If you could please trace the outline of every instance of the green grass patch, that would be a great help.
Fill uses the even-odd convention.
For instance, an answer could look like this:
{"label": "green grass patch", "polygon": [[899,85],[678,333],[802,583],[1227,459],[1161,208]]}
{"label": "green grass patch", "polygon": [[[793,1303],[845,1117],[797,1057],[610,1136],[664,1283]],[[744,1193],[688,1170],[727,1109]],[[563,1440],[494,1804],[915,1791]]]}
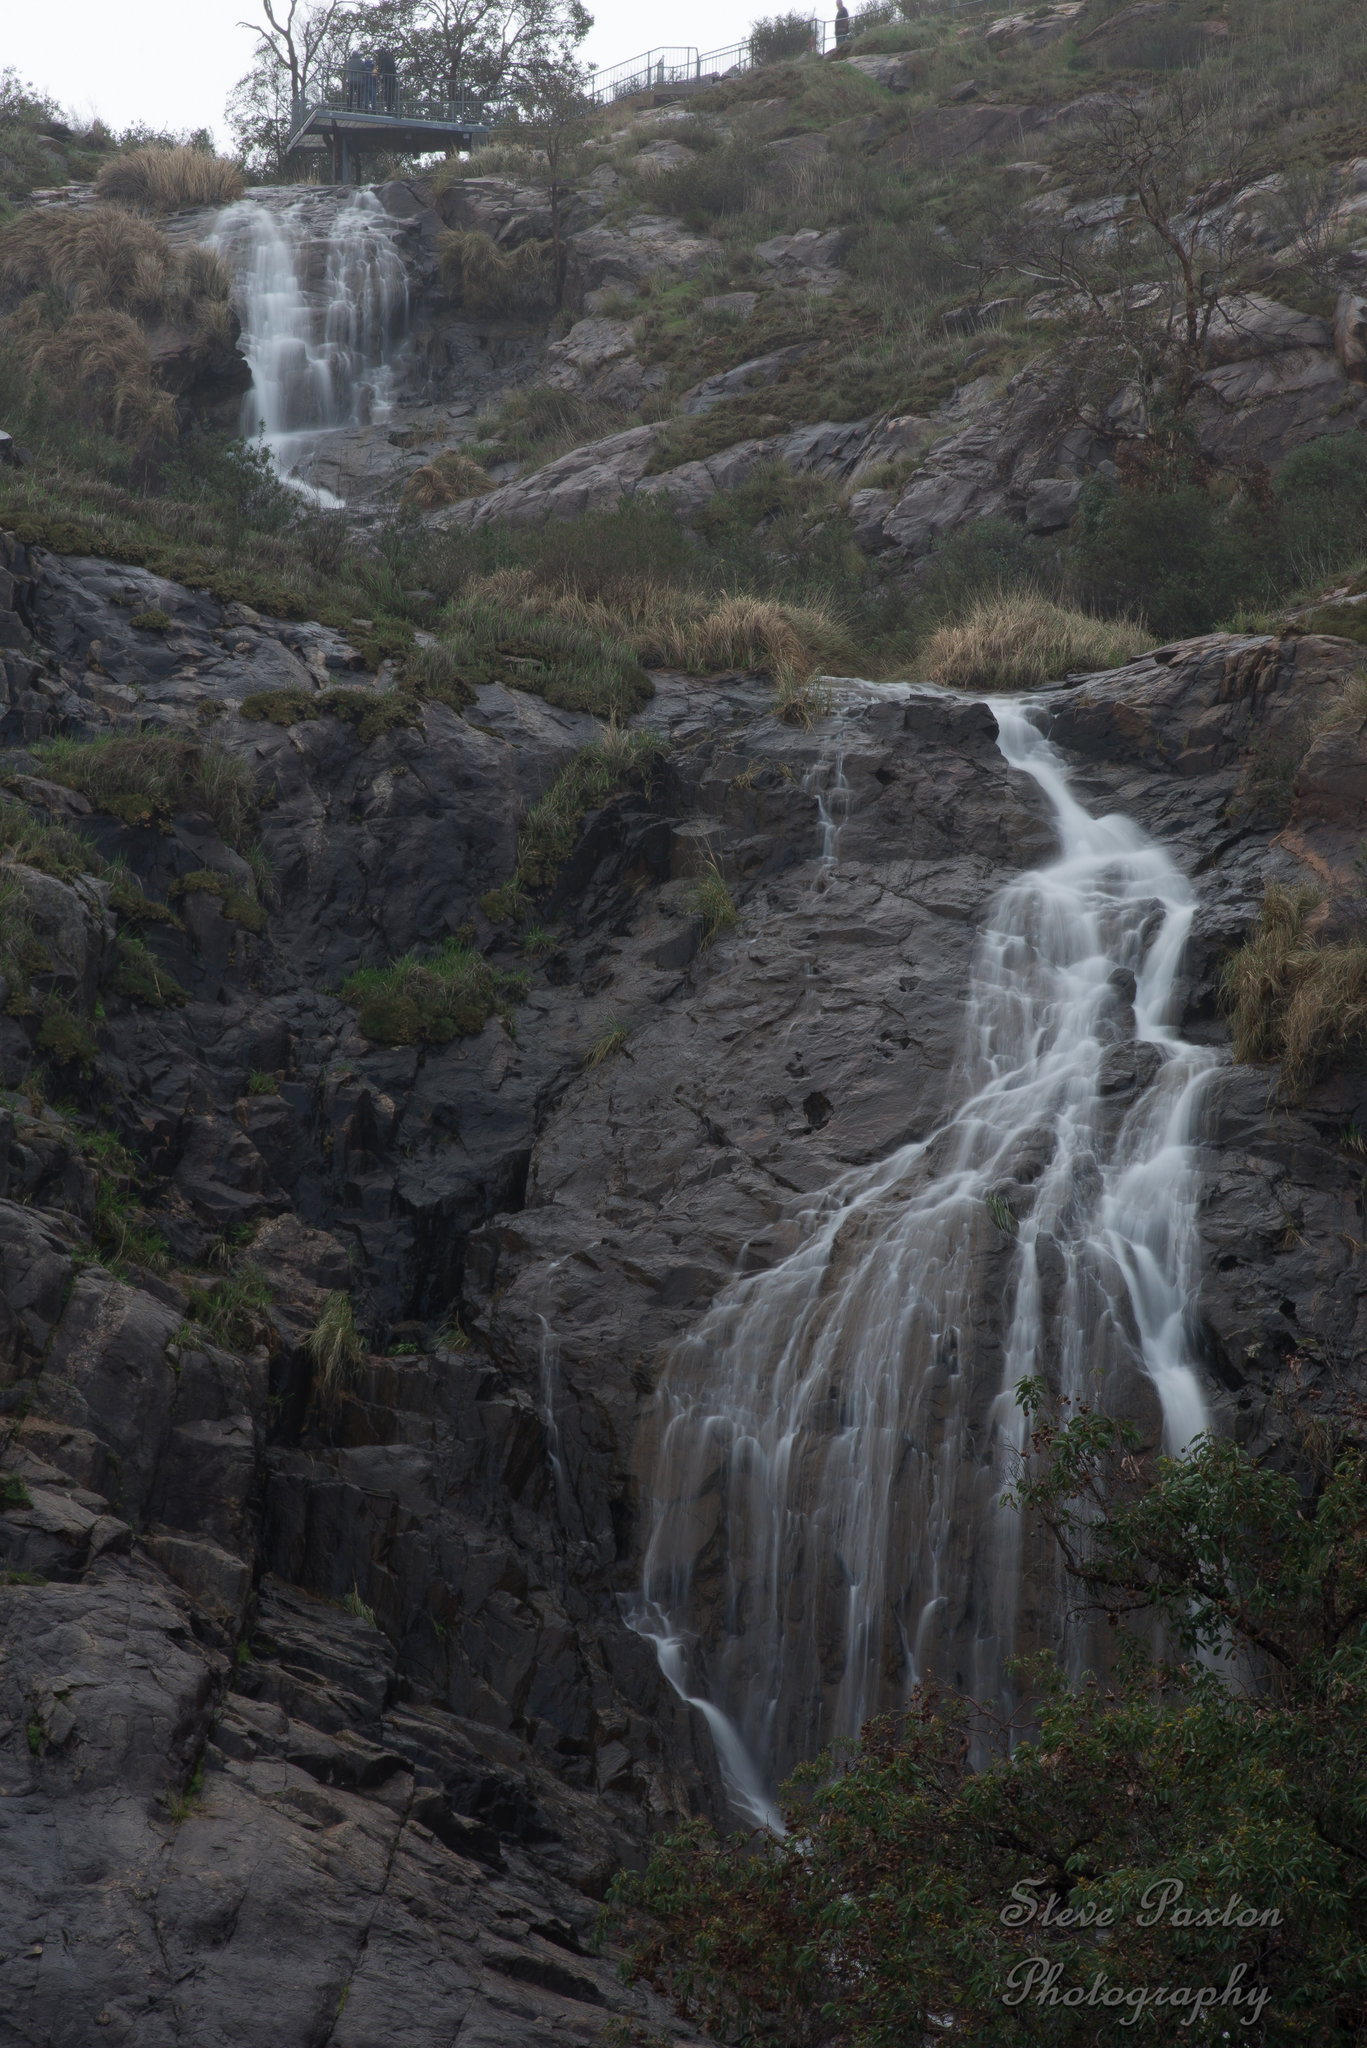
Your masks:
{"label": "green grass patch", "polygon": [[558,775],[545,795],[529,810],[519,835],[515,880],[519,891],[536,891],[548,888],[576,844],[583,817],[625,788],[650,787],[666,751],[666,743],[659,735],[647,732],[627,732],[611,726],[601,739],[578,752]]}
{"label": "green grass patch", "polygon": [[213,896],[221,902],[224,915],[252,932],[261,933],[267,928],[268,918],[264,907],[251,896],[239,889],[226,877],[212,870],[200,870],[189,873],[172,884],[170,895],[180,898],[196,893]]}
{"label": "green grass patch", "polygon": [[420,701],[405,690],[394,690],[383,694],[362,690],[333,689],[315,695],[297,688],[251,693],[242,702],[241,715],[249,720],[270,722],[285,727],[330,716],[350,726],[362,744],[368,745],[385,734],[403,728],[423,729]]}
{"label": "green grass patch", "polygon": [[255,778],[248,763],[221,750],[168,734],[144,733],[91,740],[60,738],[37,744],[32,750],[49,779],[82,792],[93,805],[131,825],[169,831],[176,812],[199,811],[209,815],[227,845],[238,847],[256,808]]}
{"label": "green grass patch", "polygon": [[425,1043],[440,1044],[477,1033],[495,1013],[512,1022],[516,1003],[526,994],[526,975],[494,969],[475,949],[450,937],[427,961],[411,953],[385,967],[364,967],[345,980],[340,991],[342,999],[356,1007],[359,1027],[366,1037],[378,1043],[416,1045]]}
{"label": "green grass patch", "polygon": [[270,1288],[259,1268],[247,1260],[240,1261],[235,1270],[205,1290],[192,1291],[185,1321],[177,1337],[183,1346],[205,1341],[227,1350],[246,1350],[269,1339],[270,1327],[267,1313],[272,1298]]}
{"label": "green grass patch", "polygon": [[106,985],[112,992],[147,1008],[181,1007],[189,1000],[188,993],[172,974],[161,965],[146,944],[135,937],[120,934],[117,942],[118,962]]}

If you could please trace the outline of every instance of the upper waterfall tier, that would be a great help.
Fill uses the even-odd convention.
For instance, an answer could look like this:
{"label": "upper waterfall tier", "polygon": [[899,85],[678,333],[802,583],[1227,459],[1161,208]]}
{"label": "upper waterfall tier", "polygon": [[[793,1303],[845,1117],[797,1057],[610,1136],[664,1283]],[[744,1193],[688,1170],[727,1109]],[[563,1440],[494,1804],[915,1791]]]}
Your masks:
{"label": "upper waterfall tier", "polygon": [[263,437],[279,473],[333,504],[339,501],[319,485],[314,473],[331,437],[383,415],[394,395],[397,361],[408,331],[408,281],[391,219],[372,190],[310,188],[254,192],[219,215],[212,239],[234,271],[242,330],[241,347],[252,370],[252,384],[243,402],[242,432]]}
{"label": "upper waterfall tier", "polygon": [[[734,1285],[675,1352],[666,1371],[642,1477],[651,1527],[636,1618],[680,1692],[706,1707],[734,1800],[755,1818],[768,1817],[762,1786],[934,1676],[981,1697],[1002,1696],[1005,1663],[1015,1653],[1065,1643],[1065,1600],[1000,1497],[1023,1441],[1015,1385],[1035,1373],[1072,1401],[1103,1395],[1110,1410],[1141,1415],[1177,1450],[1206,1424],[1205,1403],[1186,1334],[1195,1238],[1194,1108],[1217,1055],[1183,1042],[1171,1025],[1175,982],[1194,908],[1193,893],[1166,853],[1125,817],[1092,818],[1071,794],[1061,759],[1017,703],[994,703],[1002,757],[1036,784],[1054,816],[1058,854],[1002,888],[980,936],[947,1119],[933,1136],[846,1176],[804,1215],[805,1242],[782,1263]],[[1117,1076],[1138,1066],[1145,1083],[1127,1109],[1118,1108]]]}

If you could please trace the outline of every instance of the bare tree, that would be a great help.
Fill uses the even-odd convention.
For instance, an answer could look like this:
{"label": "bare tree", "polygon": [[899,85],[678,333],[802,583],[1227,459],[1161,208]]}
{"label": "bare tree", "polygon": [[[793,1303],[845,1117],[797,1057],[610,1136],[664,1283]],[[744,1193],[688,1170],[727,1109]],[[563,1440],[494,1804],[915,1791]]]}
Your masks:
{"label": "bare tree", "polygon": [[239,22],[237,26],[249,29],[260,38],[259,47],[269,52],[280,71],[288,76],[291,106],[295,110],[305,101],[315,61],[325,46],[342,0],[284,0],[260,0],[266,26],[258,22]]}
{"label": "bare tree", "polygon": [[572,182],[590,108],[586,78],[580,66],[542,56],[522,65],[519,86],[522,109],[516,132],[533,147],[533,175],[546,186],[550,203],[555,304],[558,310],[564,298],[564,261],[562,227],[562,203],[567,188]]}
{"label": "bare tree", "polygon": [[1242,227],[1233,203],[1257,173],[1248,134],[1228,108],[1184,80],[1164,92],[1135,91],[1108,101],[1071,145],[1070,172],[1103,191],[1106,199],[1072,207],[1052,224],[1040,223],[1016,239],[1015,266],[1026,278],[1055,287],[1064,306],[1083,312],[1093,334],[1127,357],[1145,390],[1161,379],[1168,385],[1174,412],[1184,411],[1205,361],[1210,331],[1225,298]]}

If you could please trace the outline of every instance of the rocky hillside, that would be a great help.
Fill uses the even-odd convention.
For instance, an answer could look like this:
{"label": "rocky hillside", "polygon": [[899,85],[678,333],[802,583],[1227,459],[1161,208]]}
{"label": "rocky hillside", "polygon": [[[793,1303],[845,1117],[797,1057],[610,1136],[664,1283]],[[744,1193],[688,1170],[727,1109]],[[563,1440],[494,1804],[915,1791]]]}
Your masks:
{"label": "rocky hillside", "polygon": [[[590,736],[591,722],[497,685],[372,737],[328,703],[373,692],[345,644],[117,567],[7,545],[5,1192],[3,1200],[5,1749],[7,2023],[15,2040],[61,2037],[241,2042],[489,2039],[592,2038],[628,1998],[588,1940],[606,1879],[662,1821],[714,1798],[708,1745],[618,1614],[635,1572],[634,1435],[660,1356],[736,1271],[775,1259],[802,1194],[931,1126],[943,1111],[977,922],[995,885],[1048,848],[1037,794],[1003,769],[986,707],[950,696],[851,691],[808,731],[776,720],[755,682],[656,676],[654,768],[584,814],[536,907],[547,939],[498,938],[479,901],[514,865],[517,820]],[[1360,929],[1367,727],[1350,689],[1357,649],[1341,639],[1212,636],[1057,692],[1046,712],[1092,806],[1121,805],[1167,843],[1201,890],[1183,1023],[1222,1042],[1213,984],[1220,958],[1250,925],[1268,877],[1316,875],[1331,893],[1322,938]],[[1200,1320],[1221,1422],[1250,1443],[1276,1443],[1288,1394],[1323,1407],[1352,1398],[1362,1347],[1362,1145],[1367,1089],[1360,1065],[1332,1073],[1290,1109],[1264,1066],[1228,1069],[1206,1122]],[[525,975],[507,1012],[459,1035],[390,1046],[366,1035],[342,990],[376,924],[395,953],[464,925],[498,971]],[[710,942],[695,880],[701,844],[725,866],[740,918]],[[252,713],[285,688],[321,713],[279,726]],[[1121,1101],[1148,1079],[1132,1043],[1112,1078]],[[224,760],[246,770],[242,816],[223,805]],[[328,1347],[350,1302],[363,1340]],[[149,794],[147,762],[176,777]]]}

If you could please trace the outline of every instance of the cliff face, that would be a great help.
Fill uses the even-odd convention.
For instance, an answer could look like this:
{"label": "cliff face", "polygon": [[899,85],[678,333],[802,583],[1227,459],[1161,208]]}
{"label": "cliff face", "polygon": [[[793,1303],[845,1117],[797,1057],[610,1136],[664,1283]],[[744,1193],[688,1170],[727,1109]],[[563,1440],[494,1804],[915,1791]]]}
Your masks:
{"label": "cliff face", "polygon": [[[443,1045],[378,1046],[334,991],[354,967],[467,926],[511,969],[478,899],[511,872],[518,817],[597,726],[502,687],[369,741],[335,716],[278,725],[241,714],[253,691],[368,682],[336,636],[221,606],[136,570],[6,546],[4,775],[29,822],[73,825],[98,846],[106,871],[63,879],[5,857],[32,921],[31,990],[58,993],[91,1042],[67,1060],[13,990],[0,1033],[4,1398],[0,1704],[5,1859],[0,2036],[19,2042],[331,2042],[588,2040],[637,2003],[587,1942],[608,1875],[672,1815],[719,1805],[710,1744],[621,1616],[640,1574],[639,1433],[662,1357],[728,1284],[791,1249],[805,1198],[939,1124],[948,1108],[974,940],[994,890],[1051,849],[1036,787],[1004,766],[988,707],[945,694],[849,687],[808,730],[778,722],[762,684],[661,675],[642,719],[667,742],[660,774],[591,811],[537,916],[554,929],[515,1016]],[[1183,989],[1184,1029],[1224,1044],[1213,991],[1220,955],[1249,928],[1268,875],[1319,878],[1332,930],[1360,922],[1367,723],[1331,719],[1357,655],[1343,640],[1210,637],[1050,692],[1045,717],[1089,809],[1125,811],[1166,845],[1200,896]],[[1218,1424],[1259,1445],[1276,1442],[1285,1400],[1339,1401],[1363,1353],[1361,1068],[1336,1074],[1288,1112],[1268,1068],[1227,1067],[1207,1099],[1199,1325]],[[202,809],[100,809],[28,749],[57,729],[85,738],[136,723],[250,763],[273,884],[245,917],[251,869]],[[110,1179],[91,1131],[114,1128],[137,1162],[141,1218],[170,1248],[158,1271],[109,1224]],[[117,858],[143,893],[142,936],[188,999],[158,1008],[118,991],[129,899]],[[308,1340],[329,1298],[350,1289],[374,1350],[329,1389]],[[692,891],[706,854],[729,876],[741,917],[704,949]],[[239,1324],[203,1315],[224,1259],[253,1262],[260,1304]],[[1133,1100],[1152,1074],[1139,1056],[1114,1062],[1118,1100]],[[1003,1307],[984,1264],[980,1313]]]}

